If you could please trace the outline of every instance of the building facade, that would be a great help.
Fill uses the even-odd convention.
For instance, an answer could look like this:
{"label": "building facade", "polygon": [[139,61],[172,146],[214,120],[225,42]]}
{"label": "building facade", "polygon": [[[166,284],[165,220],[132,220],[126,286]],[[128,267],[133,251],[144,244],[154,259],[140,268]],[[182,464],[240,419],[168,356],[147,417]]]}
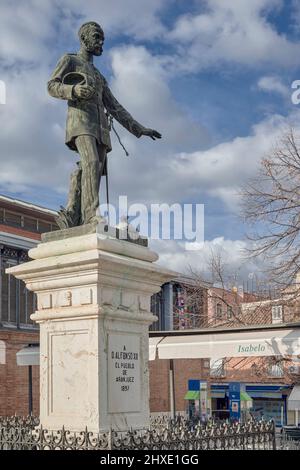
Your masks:
{"label": "building facade", "polygon": [[[295,413],[288,410],[288,398],[291,392],[300,382],[300,359],[294,356],[254,357],[245,356],[237,358],[228,357],[218,360],[204,359],[156,360],[150,363],[151,391],[151,404],[153,412],[172,412],[172,400],[177,412],[184,413],[199,412],[199,393],[196,399],[188,399],[197,395],[196,390],[189,390],[190,384],[198,382],[206,384],[209,413],[218,418],[228,418],[230,403],[230,384],[239,383],[244,395],[251,399],[251,414],[256,417],[273,418],[277,425],[295,422]],[[205,294],[200,293],[198,304],[194,298],[199,293],[197,285],[193,294],[190,290],[192,283],[180,285],[180,282],[173,282],[173,325],[174,330],[215,328],[227,330],[248,325],[274,325],[299,322],[299,303],[284,295],[274,299],[267,299],[265,295],[226,290],[208,285],[202,286]],[[176,316],[183,319],[184,323],[174,320]],[[189,302],[200,309],[190,308]],[[173,391],[170,376],[174,382]]]}
{"label": "building facade", "polygon": [[41,233],[58,229],[55,220],[55,212],[45,208],[6,197],[0,195],[0,415],[27,415],[29,410],[29,391],[30,381],[32,381],[33,412],[38,414],[39,400],[39,373],[37,365],[32,367],[32,379],[28,367],[18,366],[16,353],[24,347],[33,344],[39,343],[39,329],[31,320],[30,315],[35,311],[36,305],[35,295],[26,289],[24,283],[5,272],[7,268],[28,261],[28,250],[34,247],[40,241]]}

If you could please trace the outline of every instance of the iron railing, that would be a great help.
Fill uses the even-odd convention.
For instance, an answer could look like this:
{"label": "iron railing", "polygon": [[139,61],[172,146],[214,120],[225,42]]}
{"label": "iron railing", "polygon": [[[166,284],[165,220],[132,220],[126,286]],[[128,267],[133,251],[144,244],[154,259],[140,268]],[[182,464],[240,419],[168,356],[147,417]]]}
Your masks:
{"label": "iron railing", "polygon": [[148,429],[133,430],[122,432],[111,430],[106,433],[98,434],[90,432],[86,429],[81,432],[71,432],[63,428],[57,431],[48,431],[39,425],[39,419],[34,417],[22,418],[21,417],[0,418],[0,450],[131,450],[261,450],[276,450],[275,426],[273,421],[267,422],[263,421],[257,422],[253,420],[243,423],[219,423],[209,422],[204,425],[198,422],[187,420],[180,416],[173,420],[163,418],[154,420]]}
{"label": "iron railing", "polygon": [[277,448],[281,450],[300,450],[300,428],[297,426],[284,426],[282,429],[280,434],[278,434],[277,439]]}

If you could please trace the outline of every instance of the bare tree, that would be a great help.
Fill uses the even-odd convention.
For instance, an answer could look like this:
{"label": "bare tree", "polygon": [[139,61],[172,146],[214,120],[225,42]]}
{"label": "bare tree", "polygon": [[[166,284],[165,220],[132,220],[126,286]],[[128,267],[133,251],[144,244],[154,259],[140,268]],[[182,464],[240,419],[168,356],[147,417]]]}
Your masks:
{"label": "bare tree", "polygon": [[206,260],[206,267],[202,270],[196,269],[189,266],[189,276],[181,283],[180,294],[181,305],[174,305],[174,329],[210,328],[219,327],[227,328],[240,326],[273,324],[273,320],[277,322],[293,323],[300,320],[300,301],[299,296],[296,292],[288,290],[274,290],[265,284],[259,282],[259,276],[256,282],[257,290],[248,292],[244,288],[240,275],[240,266],[232,271],[223,248],[217,247],[210,250]]}
{"label": "bare tree", "polygon": [[[226,258],[224,252],[219,246],[211,250],[206,260],[206,268],[204,271],[198,270],[189,266],[189,276],[187,282],[181,282],[181,294],[185,308],[185,328],[205,328],[219,326],[245,325],[246,324],[240,314],[240,307],[241,297],[236,286],[238,285],[238,270],[232,273],[226,262]],[[182,308],[174,306],[174,326],[180,328],[180,318],[182,315]],[[218,304],[223,312],[219,317],[212,312]],[[210,279],[208,284],[207,275]]]}
{"label": "bare tree", "polygon": [[261,257],[265,263],[270,282],[278,284],[283,288],[293,285],[300,268],[300,136],[291,129],[282,136],[279,142],[269,155],[263,158],[257,175],[242,190],[243,201],[242,206],[242,217],[249,225],[248,237],[251,242],[251,247],[248,254],[253,257]]}
{"label": "bare tree", "polygon": [[199,329],[208,327],[207,318],[207,284],[201,277],[193,277],[189,276],[180,280],[180,295],[177,294],[177,302],[173,307],[173,319],[174,329]]}

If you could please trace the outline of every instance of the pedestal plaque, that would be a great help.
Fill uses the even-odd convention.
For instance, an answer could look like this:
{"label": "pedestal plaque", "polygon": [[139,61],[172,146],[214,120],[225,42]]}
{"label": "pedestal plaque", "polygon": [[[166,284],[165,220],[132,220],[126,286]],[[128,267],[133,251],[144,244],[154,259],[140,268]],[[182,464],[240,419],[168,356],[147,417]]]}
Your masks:
{"label": "pedestal plaque", "polygon": [[25,282],[28,289],[37,293],[38,308],[31,318],[40,324],[40,422],[46,429],[57,430],[63,427],[72,431],[83,431],[86,427],[92,432],[106,431],[110,429],[122,430],[149,427],[149,376],[148,371],[149,325],[157,319],[150,311],[150,296],[159,291],[162,284],[173,279],[177,274],[156,265],[158,256],[142,244],[116,239],[109,232],[103,233],[96,227],[94,233],[83,234],[80,227],[77,237],[76,229],[72,229],[71,238],[64,232],[61,240],[59,232],[28,253],[33,261],[6,270]]}
{"label": "pedestal plaque", "polygon": [[133,334],[129,335],[117,334],[108,334],[108,342],[109,346],[108,353],[108,391],[109,413],[119,413],[140,412],[142,407],[141,402],[141,391],[142,387],[140,369],[141,371],[141,342],[139,336]]}

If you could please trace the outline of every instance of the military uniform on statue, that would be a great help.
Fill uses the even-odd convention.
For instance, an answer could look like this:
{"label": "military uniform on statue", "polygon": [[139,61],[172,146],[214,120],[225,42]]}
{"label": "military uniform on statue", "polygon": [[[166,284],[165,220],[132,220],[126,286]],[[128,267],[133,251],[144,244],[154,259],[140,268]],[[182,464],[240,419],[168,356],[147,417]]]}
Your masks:
{"label": "military uniform on statue", "polygon": [[68,114],[66,132],[66,143],[70,149],[79,153],[80,161],[76,170],[71,177],[71,182],[68,203],[66,209],[62,208],[58,217],[58,223],[61,229],[90,223],[97,219],[96,213],[99,206],[99,193],[101,177],[107,173],[107,153],[112,150],[111,146],[109,124],[107,114],[111,115],[131,133],[137,137],[144,135],[149,136],[154,140],[162,137],[157,131],[146,128],[136,121],[116,99],[110,90],[106,80],[93,64],[93,55],[100,56],[103,50],[104,34],[102,28],[96,23],[90,22],[83,25],[78,32],[81,43],[81,48],[78,54],[66,54],[59,61],[48,84],[48,90],[51,96],[61,99],[68,100]]}

